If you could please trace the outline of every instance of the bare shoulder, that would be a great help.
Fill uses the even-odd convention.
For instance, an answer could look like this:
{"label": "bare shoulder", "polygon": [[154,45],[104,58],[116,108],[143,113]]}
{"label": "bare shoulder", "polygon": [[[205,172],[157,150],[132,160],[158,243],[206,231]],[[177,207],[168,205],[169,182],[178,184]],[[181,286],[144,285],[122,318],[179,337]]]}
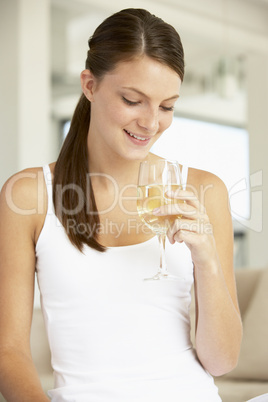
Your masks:
{"label": "bare shoulder", "polygon": [[43,180],[42,168],[29,168],[21,171],[15,174],[8,179],[4,185],[1,192],[1,208],[5,207],[11,210],[9,211],[21,215],[25,216],[34,215],[35,210],[38,206],[40,196],[43,192],[44,178]]}
{"label": "bare shoulder", "polygon": [[[20,211],[24,210],[24,215],[29,215],[33,214],[33,210],[42,204],[44,200],[45,187],[45,183],[43,169],[42,167],[36,167],[32,168],[28,168],[20,171],[13,175],[7,180],[2,188],[1,193],[1,201],[6,203],[15,211]],[[55,164],[54,163],[50,165],[51,172],[53,173]]]}
{"label": "bare shoulder", "polygon": [[221,188],[222,190],[226,189],[226,187],[223,181],[216,175],[212,173],[207,171],[194,168],[189,168],[188,176],[188,180],[189,184],[194,186],[197,188],[204,185],[214,187]]}
{"label": "bare shoulder", "polygon": [[200,202],[205,208],[211,224],[212,224],[213,232],[215,238],[220,259],[224,271],[232,272],[233,256],[233,228],[231,212],[229,200],[229,195],[226,187],[223,181],[217,176],[208,172],[196,169],[190,169],[189,174],[189,185],[192,186],[192,189],[198,197]]}
{"label": "bare shoulder", "polygon": [[22,170],[13,175],[7,180],[2,188],[0,196],[0,218],[2,223],[7,227],[17,224],[19,227],[23,225],[25,229],[31,231],[33,238],[35,238],[36,234],[42,225],[47,208],[47,195],[43,171],[43,167],[35,167]]}
{"label": "bare shoulder", "polygon": [[190,168],[188,175],[188,188],[194,192],[198,197],[202,204],[206,206],[209,210],[213,210],[215,206],[220,205],[224,203],[226,208],[229,209],[228,192],[225,183],[216,175],[210,172],[198,169]]}
{"label": "bare shoulder", "polygon": [[10,177],[7,180],[4,185],[2,189],[2,194],[4,189],[5,190],[11,189],[10,188],[10,186],[17,191],[21,191],[24,189],[30,190],[34,185],[37,178],[41,175],[43,171],[42,167],[35,167],[33,168],[28,168],[20,171],[14,174]]}

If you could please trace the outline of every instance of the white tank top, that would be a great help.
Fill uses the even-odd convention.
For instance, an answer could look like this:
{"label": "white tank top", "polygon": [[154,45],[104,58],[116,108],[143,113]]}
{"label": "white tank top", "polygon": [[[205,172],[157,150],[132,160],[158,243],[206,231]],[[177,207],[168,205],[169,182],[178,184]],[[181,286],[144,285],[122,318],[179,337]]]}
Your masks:
{"label": "white tank top", "polygon": [[171,245],[167,242],[166,250],[169,272],[185,277],[180,281],[144,281],[144,278],[153,276],[156,272],[159,262],[158,242],[156,237],[140,244],[118,247],[109,247],[104,254],[86,246],[82,254],[70,242],[63,227],[55,215],[53,206],[51,174],[48,165],[43,169],[48,193],[48,208],[45,222],[36,246],[37,274],[41,297],[41,303],[51,351],[55,382],[55,388],[48,393],[53,402],[184,402],[216,402],[221,400],[212,378],[203,368],[198,361],[190,340],[189,306],[191,301],[190,293],[193,282],[193,267],[189,250],[184,244]]}

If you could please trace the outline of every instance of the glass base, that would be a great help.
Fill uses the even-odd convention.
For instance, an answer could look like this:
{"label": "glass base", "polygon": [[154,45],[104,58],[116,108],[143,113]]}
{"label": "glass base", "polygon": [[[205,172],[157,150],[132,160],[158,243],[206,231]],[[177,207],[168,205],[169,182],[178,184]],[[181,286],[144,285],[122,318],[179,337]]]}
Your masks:
{"label": "glass base", "polygon": [[145,281],[152,280],[162,280],[166,281],[175,280],[180,280],[180,281],[185,279],[184,277],[176,276],[169,274],[168,273],[164,274],[160,272],[150,278],[144,278]]}

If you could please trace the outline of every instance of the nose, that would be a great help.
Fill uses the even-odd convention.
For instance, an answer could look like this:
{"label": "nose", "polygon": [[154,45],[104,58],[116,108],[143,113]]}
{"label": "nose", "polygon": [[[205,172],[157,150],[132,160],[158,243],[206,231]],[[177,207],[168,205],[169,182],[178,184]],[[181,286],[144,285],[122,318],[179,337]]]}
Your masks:
{"label": "nose", "polygon": [[157,107],[157,111],[155,108],[154,110],[150,109],[145,110],[143,113],[139,115],[138,121],[138,125],[144,129],[149,132],[156,132],[158,131],[159,123],[159,117],[158,113],[159,111]]}

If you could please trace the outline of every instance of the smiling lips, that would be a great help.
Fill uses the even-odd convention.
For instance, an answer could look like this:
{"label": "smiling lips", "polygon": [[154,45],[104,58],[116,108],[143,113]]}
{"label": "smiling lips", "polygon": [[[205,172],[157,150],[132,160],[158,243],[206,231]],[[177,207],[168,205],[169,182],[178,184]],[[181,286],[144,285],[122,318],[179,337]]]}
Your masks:
{"label": "smiling lips", "polygon": [[137,140],[143,141],[147,141],[147,143],[150,139],[151,138],[145,137],[140,137],[136,135],[135,135],[127,130],[125,129],[123,130],[130,136]]}

